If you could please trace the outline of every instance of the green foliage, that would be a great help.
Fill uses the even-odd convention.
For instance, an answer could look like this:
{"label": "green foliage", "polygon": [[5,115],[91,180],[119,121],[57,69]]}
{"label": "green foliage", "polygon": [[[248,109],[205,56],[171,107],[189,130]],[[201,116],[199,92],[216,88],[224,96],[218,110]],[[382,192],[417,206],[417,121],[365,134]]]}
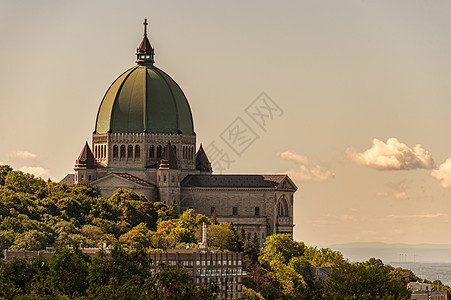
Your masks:
{"label": "green foliage", "polygon": [[0,298],[13,299],[141,299],[202,299],[209,300],[216,299],[220,288],[214,283],[203,285],[198,288],[192,283],[186,271],[182,268],[175,268],[164,265],[160,265],[155,273],[148,254],[144,249],[129,251],[116,244],[109,255],[102,250],[91,262],[90,258],[82,252],[76,242],[71,248],[56,245],[56,252],[49,260],[39,256],[33,257],[28,260],[14,258],[3,264],[0,269]]}
{"label": "green foliage", "polygon": [[291,235],[287,234],[277,234],[268,236],[264,244],[263,253],[259,259],[262,264],[269,266],[273,266],[280,263],[287,264],[292,257],[301,256],[304,252],[306,247],[305,247],[304,243],[295,241],[292,239]]}
{"label": "green foliage", "polygon": [[403,285],[407,286],[408,283],[413,282],[421,282],[421,279],[414,274],[411,270],[405,269],[399,267],[397,268],[393,268],[390,273],[391,278],[403,284]]}
{"label": "green foliage", "polygon": [[24,173],[21,171],[9,171],[4,178],[4,183],[5,187],[17,192],[32,194],[36,193],[39,189],[45,187],[45,181],[39,178],[36,178],[33,174]]}
{"label": "green foliage", "polygon": [[50,244],[49,238],[45,233],[35,230],[31,230],[25,232],[17,237],[16,238],[11,248],[15,250],[26,250],[35,251],[39,250],[44,249],[46,245]]}
{"label": "green foliage", "polygon": [[[180,215],[174,200],[169,206],[159,202],[152,203],[143,196],[131,191],[119,189],[108,199],[101,198],[99,189],[88,182],[83,182],[72,188],[63,183],[47,183],[28,174],[12,170],[7,166],[0,166],[0,250],[11,249],[39,250],[58,242],[57,252],[52,259],[46,260],[41,257],[25,260],[12,260],[0,267],[0,297],[24,299],[63,299],[72,298],[95,299],[215,299],[216,285],[210,284],[195,290],[183,270],[176,270],[163,265],[157,274],[151,272],[150,263],[144,254],[147,250],[192,246],[201,240],[201,225],[204,221],[208,224],[207,241],[209,246],[221,251],[245,252],[244,266],[248,275],[244,280],[244,298],[249,299],[356,299],[407,299],[406,284],[411,281],[422,281],[409,270],[387,266],[381,261],[374,258],[363,263],[351,264],[345,261],[341,253],[325,248],[307,247],[301,242],[294,241],[289,234],[279,234],[268,236],[261,251],[258,238],[255,232],[249,240],[242,226],[238,232],[234,225],[225,223],[218,224],[214,213],[211,222],[206,216],[196,213],[191,209]],[[92,261],[80,250],[79,245],[92,247],[101,246],[105,240],[110,245],[118,243],[109,257],[103,252]],[[320,267],[331,266],[333,271],[329,279],[323,282],[314,279],[312,266]],[[433,281],[433,289],[450,289],[439,281]],[[69,248],[65,246],[75,240],[80,241]],[[159,290],[156,286],[165,287]]]}
{"label": "green foliage", "polygon": [[248,288],[245,286],[243,286],[243,300],[266,300],[261,295],[252,289]]}
{"label": "green foliage", "polygon": [[332,266],[340,263],[344,260],[343,256],[340,252],[332,250],[328,248],[322,248],[318,249],[317,247],[306,247],[303,256],[315,266],[317,267]]}
{"label": "green foliage", "polygon": [[0,185],[4,185],[5,184],[5,180],[7,173],[13,170],[9,165],[0,165]]}
{"label": "green foliage", "polygon": [[50,285],[57,293],[67,295],[72,298],[76,296],[80,296],[84,295],[88,286],[86,279],[88,277],[89,271],[88,267],[90,262],[90,257],[80,249],[78,241],[74,241],[71,248],[56,244],[55,252],[49,263],[49,275],[48,280]]}
{"label": "green foliage", "polygon": [[131,249],[141,248],[145,247],[149,247],[151,244],[150,240],[146,237],[146,235],[139,231],[135,229],[133,229],[123,235],[119,238],[119,242],[120,242],[126,245]]}
{"label": "green foliage", "polygon": [[435,280],[430,284],[432,285],[432,289],[435,290],[446,290],[450,291],[451,289],[450,287],[444,284],[439,280]]}
{"label": "green foliage", "polygon": [[175,202],[175,199],[172,199],[170,204],[167,210],[166,215],[167,217],[171,219],[175,219],[179,218],[180,215],[179,214],[178,209]]}
{"label": "green foliage", "polygon": [[213,210],[213,212],[210,219],[211,219],[211,223],[215,225],[218,225],[219,223],[217,219],[216,210]]}
{"label": "green foliage", "polygon": [[197,214],[193,209],[188,209],[181,215],[178,222],[178,226],[192,231],[196,230],[198,226],[202,224],[203,222],[210,223],[207,217],[201,214]]}
{"label": "green foliage", "polygon": [[390,277],[391,268],[382,264],[376,259],[362,263],[351,263],[343,262],[342,264],[334,266],[333,270],[329,278],[325,283],[324,290],[324,297],[327,299],[361,299],[365,300],[376,299],[410,299],[410,293],[403,284]]}

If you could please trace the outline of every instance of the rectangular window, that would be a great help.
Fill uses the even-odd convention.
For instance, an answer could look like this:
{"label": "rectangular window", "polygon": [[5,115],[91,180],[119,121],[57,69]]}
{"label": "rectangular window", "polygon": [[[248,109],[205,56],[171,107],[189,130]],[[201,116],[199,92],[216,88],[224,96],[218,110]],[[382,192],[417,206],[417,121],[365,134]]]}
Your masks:
{"label": "rectangular window", "polygon": [[238,215],[238,208],[237,207],[233,207],[232,210],[232,215]]}
{"label": "rectangular window", "polygon": [[259,207],[255,207],[255,216],[259,216],[260,214],[260,208]]}

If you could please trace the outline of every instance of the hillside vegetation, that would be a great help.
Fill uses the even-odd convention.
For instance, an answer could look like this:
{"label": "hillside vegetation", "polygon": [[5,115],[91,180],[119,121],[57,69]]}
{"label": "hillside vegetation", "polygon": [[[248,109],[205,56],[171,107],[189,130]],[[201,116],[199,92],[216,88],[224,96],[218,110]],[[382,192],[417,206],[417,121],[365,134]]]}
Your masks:
{"label": "hillside vegetation", "polygon": [[[215,285],[203,286],[201,294],[189,283],[185,272],[163,267],[159,278],[152,272],[145,252],[175,248],[195,247],[201,239],[200,229],[203,222],[208,224],[207,244],[218,251],[230,251],[245,252],[244,267],[248,274],[243,287],[245,299],[409,299],[410,295],[405,286],[410,281],[422,281],[409,270],[389,266],[376,259],[360,263],[349,263],[339,252],[307,246],[292,239],[290,235],[280,234],[268,236],[261,250],[256,235],[248,237],[244,230],[227,223],[218,224],[214,214],[210,219],[190,209],[179,215],[174,202],[169,206],[159,202],[153,202],[132,191],[119,189],[108,199],[101,198],[99,189],[85,181],[71,188],[64,183],[46,182],[32,175],[13,170],[8,166],[0,166],[0,249],[5,250],[40,250],[50,246],[55,246],[56,253],[49,261],[39,256],[28,261],[17,259],[2,264],[0,271],[0,296],[8,298],[37,299],[57,297],[87,299],[142,299],[146,298],[169,299],[191,298],[196,299],[210,299],[218,289]],[[97,258],[92,260],[80,251],[80,247],[100,247],[105,243],[114,245],[113,256],[107,259],[102,251]],[[328,280],[322,281],[315,279],[311,266],[322,267],[331,265],[332,271]],[[439,282],[434,282],[436,288],[446,288]],[[164,287],[158,290],[155,286]]]}

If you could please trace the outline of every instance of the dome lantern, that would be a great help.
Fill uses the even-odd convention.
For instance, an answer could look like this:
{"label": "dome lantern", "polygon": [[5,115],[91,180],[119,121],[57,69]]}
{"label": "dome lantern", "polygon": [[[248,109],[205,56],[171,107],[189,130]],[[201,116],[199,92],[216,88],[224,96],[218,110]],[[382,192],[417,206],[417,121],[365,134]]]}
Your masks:
{"label": "dome lantern", "polygon": [[143,39],[140,45],[137,49],[137,60],[136,62],[140,65],[153,65],[154,61],[154,54],[155,56],[154,50],[151,45],[148,38],[147,37],[147,20],[146,18],[143,24],[144,24],[144,34]]}

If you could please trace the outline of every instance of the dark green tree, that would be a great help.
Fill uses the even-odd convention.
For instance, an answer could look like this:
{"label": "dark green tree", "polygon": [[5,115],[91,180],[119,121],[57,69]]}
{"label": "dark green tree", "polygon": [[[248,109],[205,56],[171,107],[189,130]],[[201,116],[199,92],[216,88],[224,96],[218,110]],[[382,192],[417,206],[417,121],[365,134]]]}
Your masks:
{"label": "dark green tree", "polygon": [[258,259],[262,262],[261,263],[268,266],[272,266],[276,263],[280,263],[287,264],[292,257],[302,256],[306,248],[304,244],[305,243],[294,241],[290,234],[275,234],[266,238],[262,252],[262,256]]}
{"label": "dark green tree", "polygon": [[32,194],[36,193],[40,188],[45,187],[45,181],[39,178],[36,178],[33,174],[24,173],[21,171],[9,171],[5,177],[4,182],[5,187],[17,192]]}
{"label": "dark green tree", "polygon": [[329,279],[324,282],[324,299],[360,299],[364,300],[383,299],[395,300],[400,299],[410,299],[410,293],[403,284],[391,278],[390,273],[391,269],[383,265],[381,266],[377,260],[361,263],[351,263],[344,262],[334,267],[331,274],[329,275]]}
{"label": "dark green tree", "polygon": [[7,173],[13,170],[9,165],[0,165],[0,185],[4,185],[5,184],[5,180]]}
{"label": "dark green tree", "polygon": [[218,225],[219,223],[217,219],[216,210],[213,210],[213,212],[210,219],[211,223],[215,225]]}
{"label": "dark green tree", "polygon": [[168,218],[172,219],[176,219],[180,217],[180,216],[177,205],[176,204],[175,199],[172,199],[170,204],[167,210],[166,214]]}
{"label": "dark green tree", "polygon": [[74,241],[71,248],[63,246],[64,245],[55,244],[55,252],[49,263],[49,275],[48,279],[51,286],[58,294],[66,295],[72,298],[85,295],[88,287],[88,283],[86,279],[89,273],[89,267],[90,259],[89,255],[83,252],[79,245],[79,241]]}

